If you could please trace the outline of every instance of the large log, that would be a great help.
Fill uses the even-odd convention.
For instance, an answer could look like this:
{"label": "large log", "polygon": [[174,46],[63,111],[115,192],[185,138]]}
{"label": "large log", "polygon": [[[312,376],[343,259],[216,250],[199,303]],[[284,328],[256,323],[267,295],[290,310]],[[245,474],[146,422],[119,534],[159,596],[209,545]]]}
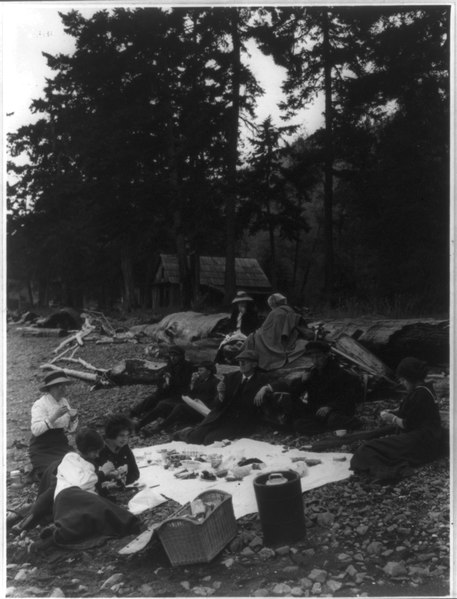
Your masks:
{"label": "large log", "polygon": [[[449,321],[429,318],[419,319],[391,319],[375,320],[371,318],[355,319],[330,320],[324,322],[324,329],[328,332],[327,339],[336,338],[342,333],[352,336],[390,366],[394,368],[402,358],[410,355],[426,361],[431,365],[449,364]],[[313,326],[314,322],[308,325]]]}
{"label": "large log", "polygon": [[166,316],[158,323],[150,325],[138,325],[131,328],[130,331],[137,334],[142,333],[150,337],[157,342],[172,343],[189,343],[215,335],[225,327],[230,315],[226,313],[206,314],[190,311],[170,314]]}

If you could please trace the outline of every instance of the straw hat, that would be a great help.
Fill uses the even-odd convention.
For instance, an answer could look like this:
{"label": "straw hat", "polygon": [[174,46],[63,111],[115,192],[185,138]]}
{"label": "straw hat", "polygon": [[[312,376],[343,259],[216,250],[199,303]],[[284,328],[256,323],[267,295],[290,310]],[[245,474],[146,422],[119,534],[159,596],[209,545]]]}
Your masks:
{"label": "straw hat", "polygon": [[60,384],[71,384],[75,382],[67,377],[63,371],[53,371],[45,376],[44,381],[40,388],[39,387],[40,391],[45,391],[53,386]]}
{"label": "straw hat", "polygon": [[233,304],[241,302],[245,302],[254,301],[254,299],[245,292],[243,291],[239,291],[234,298],[231,303]]}

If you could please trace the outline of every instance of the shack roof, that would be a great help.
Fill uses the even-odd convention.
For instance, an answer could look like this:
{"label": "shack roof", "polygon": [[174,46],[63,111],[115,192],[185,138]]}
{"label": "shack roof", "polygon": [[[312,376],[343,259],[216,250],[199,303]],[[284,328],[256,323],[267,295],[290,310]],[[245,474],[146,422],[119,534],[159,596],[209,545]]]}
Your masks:
{"label": "shack roof", "polygon": [[[260,293],[267,293],[271,291],[272,287],[267,277],[256,259],[252,258],[235,258],[236,284],[237,289]],[[225,257],[220,257],[200,256],[200,284],[223,291],[224,287],[225,267]],[[154,279],[154,283],[166,283],[179,284],[179,272],[177,256],[168,254],[160,254],[160,262]]]}

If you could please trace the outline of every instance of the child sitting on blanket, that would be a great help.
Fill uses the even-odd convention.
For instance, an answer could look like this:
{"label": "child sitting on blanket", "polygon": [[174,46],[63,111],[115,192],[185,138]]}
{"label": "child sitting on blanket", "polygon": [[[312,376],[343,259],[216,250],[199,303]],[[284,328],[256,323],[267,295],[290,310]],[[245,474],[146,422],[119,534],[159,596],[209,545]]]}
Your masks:
{"label": "child sitting on blanket", "polygon": [[105,425],[105,443],[96,460],[96,463],[99,469],[99,475],[102,482],[102,486],[110,486],[110,483],[117,485],[123,486],[131,484],[139,478],[139,470],[134,456],[129,446],[129,437],[133,429],[133,425],[131,420],[121,415],[114,415],[109,417]]}
{"label": "child sitting on blanket", "polygon": [[42,540],[32,545],[31,550],[35,551],[52,544],[63,546],[75,544],[92,537],[104,536],[119,537],[132,533],[139,533],[139,522],[138,518],[125,509],[98,494],[97,489],[99,480],[96,471],[95,462],[104,445],[103,439],[95,430],[83,429],[76,436],[75,442],[78,452],[70,452],[62,460],[57,470],[57,482],[54,495],[53,524],[42,532]]}

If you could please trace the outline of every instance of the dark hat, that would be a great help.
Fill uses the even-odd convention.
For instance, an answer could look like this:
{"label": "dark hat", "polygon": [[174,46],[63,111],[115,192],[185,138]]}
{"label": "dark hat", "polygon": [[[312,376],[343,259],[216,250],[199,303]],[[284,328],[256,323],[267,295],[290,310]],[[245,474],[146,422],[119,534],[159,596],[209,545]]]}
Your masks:
{"label": "dark hat", "polygon": [[45,376],[43,384],[39,387],[40,391],[44,391],[55,385],[62,384],[71,384],[75,382],[67,377],[63,371],[53,371]]}
{"label": "dark hat", "polygon": [[420,360],[413,357],[405,357],[398,365],[396,371],[396,376],[399,378],[404,378],[411,381],[419,381],[424,379],[427,373],[427,366],[426,362]]}
{"label": "dark hat", "polygon": [[246,302],[253,301],[255,300],[244,291],[239,291],[234,298],[231,303],[233,304],[241,302]]}
{"label": "dark hat", "polygon": [[327,342],[318,340],[314,340],[309,342],[308,342],[306,346],[306,352],[309,353],[322,353],[326,354],[330,352],[331,347]]}
{"label": "dark hat", "polygon": [[215,374],[217,371],[216,365],[212,362],[210,361],[203,361],[198,364],[198,368],[202,367],[208,370],[213,374]]}
{"label": "dark hat", "polygon": [[170,346],[167,353],[169,355],[173,354],[178,355],[183,357],[185,354],[185,352],[183,348],[179,346],[175,345],[171,345],[173,346]]}
{"label": "dark hat", "polygon": [[259,361],[259,357],[257,352],[253,350],[244,350],[234,358],[238,361],[243,360],[249,360],[254,362],[258,362]]}

